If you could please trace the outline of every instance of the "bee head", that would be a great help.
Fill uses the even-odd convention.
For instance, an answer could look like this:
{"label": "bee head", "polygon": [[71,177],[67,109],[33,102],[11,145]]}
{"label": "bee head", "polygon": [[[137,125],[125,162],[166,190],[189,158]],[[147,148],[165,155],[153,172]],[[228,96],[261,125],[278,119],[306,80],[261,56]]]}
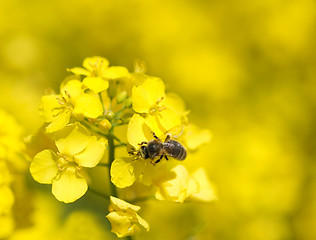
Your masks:
{"label": "bee head", "polygon": [[139,151],[140,155],[143,159],[145,159],[149,158],[148,150],[147,146],[141,146]]}

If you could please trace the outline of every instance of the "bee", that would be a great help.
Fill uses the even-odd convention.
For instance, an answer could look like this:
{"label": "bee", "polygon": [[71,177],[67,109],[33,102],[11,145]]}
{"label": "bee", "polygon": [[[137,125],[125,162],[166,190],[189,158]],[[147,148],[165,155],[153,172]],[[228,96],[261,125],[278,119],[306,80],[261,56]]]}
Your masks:
{"label": "bee", "polygon": [[177,141],[171,139],[170,135],[167,135],[163,143],[153,132],[154,139],[149,141],[147,144],[147,142],[143,142],[139,144],[141,148],[137,151],[137,155],[138,155],[145,159],[149,159],[153,160],[158,157],[158,158],[159,159],[154,162],[155,164],[161,161],[161,160],[164,156],[167,161],[168,159],[167,155],[168,156],[172,157],[178,160],[183,160],[186,158],[187,154],[186,149]]}

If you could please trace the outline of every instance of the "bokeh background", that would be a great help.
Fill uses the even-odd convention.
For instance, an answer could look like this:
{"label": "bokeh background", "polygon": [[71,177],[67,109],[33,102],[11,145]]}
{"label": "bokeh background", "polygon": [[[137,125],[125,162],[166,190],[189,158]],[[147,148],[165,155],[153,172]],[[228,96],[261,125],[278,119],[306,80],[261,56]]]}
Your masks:
{"label": "bokeh background", "polygon": [[[151,224],[151,232],[139,235],[134,239],[252,239],[256,240],[299,239],[316,239],[316,168],[315,164],[316,82],[316,2],[312,0],[267,0],[263,1],[201,0],[147,1],[139,0],[95,1],[80,1],[0,0],[0,106],[15,117],[24,130],[24,135],[32,133],[42,124],[37,111],[41,97],[47,88],[58,90],[59,83],[67,76],[66,68],[79,66],[85,57],[97,55],[107,57],[113,65],[127,66],[132,72],[135,58],[146,62],[149,75],[159,76],[165,81],[168,90],[178,93],[186,102],[191,112],[188,118],[202,128],[209,128],[213,135],[212,142],[193,155],[194,161],[184,163],[193,169],[204,165],[217,190],[219,200],[212,204],[188,204],[182,205],[154,202],[145,205],[141,215]],[[50,187],[34,183],[27,171],[25,174],[28,200],[15,209],[17,217],[32,201],[32,213],[25,213],[10,239],[58,239],[61,233],[63,239],[115,239],[105,217],[107,205],[88,194],[75,203],[66,205],[59,202],[50,194]]]}

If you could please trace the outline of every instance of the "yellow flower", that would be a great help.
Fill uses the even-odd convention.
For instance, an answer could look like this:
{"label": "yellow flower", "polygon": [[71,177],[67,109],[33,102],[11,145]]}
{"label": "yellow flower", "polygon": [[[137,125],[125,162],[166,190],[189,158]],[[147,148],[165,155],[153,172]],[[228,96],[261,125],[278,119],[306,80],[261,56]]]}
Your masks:
{"label": "yellow flower", "polygon": [[8,114],[0,108],[0,227],[0,239],[5,239],[9,237],[12,233],[14,229],[15,225],[15,220],[13,210],[12,208],[16,200],[11,184],[19,178],[19,173],[24,171],[26,165],[22,156],[21,151],[23,147],[21,140],[22,131],[23,131],[21,127],[12,116]]}
{"label": "yellow flower", "polygon": [[96,118],[102,114],[103,110],[102,105],[98,97],[93,94],[85,93],[83,87],[82,83],[78,80],[71,80],[61,85],[60,94],[56,95],[46,95],[42,97],[40,109],[42,116],[46,122],[50,124],[46,128],[47,132],[53,132],[59,130],[68,124],[72,114],[77,115],[82,115],[91,118]]}
{"label": "yellow flower", "polygon": [[30,167],[30,171],[34,179],[40,183],[47,184],[52,184],[52,193],[58,200],[67,203],[72,202],[84,195],[87,190],[87,182],[82,173],[83,167],[91,168],[96,166],[100,161],[103,156],[107,142],[105,139],[99,139],[95,136],[91,136],[89,132],[79,123],[70,124],[61,130],[55,133],[56,142],[55,143],[59,152],[56,153],[49,149],[44,150],[40,152],[34,157]]}
{"label": "yellow flower", "polygon": [[138,233],[141,231],[140,227],[145,228],[149,232],[149,225],[144,219],[140,217],[137,213],[141,208],[141,207],[128,203],[118,198],[111,196],[110,199],[111,203],[109,207],[109,211],[110,213],[106,216],[111,223],[112,228],[111,231],[116,234],[120,238],[133,235]]}
{"label": "yellow flower", "polygon": [[180,116],[179,118],[178,112],[175,112],[173,107],[167,104],[171,104],[175,103],[171,101],[166,101],[165,87],[163,82],[161,79],[153,77],[149,77],[140,85],[134,86],[132,90],[132,104],[134,111],[145,116],[144,117],[146,122],[158,136],[161,135],[170,129],[174,127],[182,124],[182,120]]}
{"label": "yellow flower", "polygon": [[182,165],[176,165],[166,176],[153,184],[157,186],[157,191],[155,195],[158,200],[163,200],[182,203],[186,200],[209,202],[214,201],[216,198],[213,188],[211,184],[207,178],[205,171],[203,169],[199,169],[190,176],[186,168]]}
{"label": "yellow flower", "polygon": [[14,118],[6,112],[4,110],[0,109],[0,158],[2,158],[6,160],[6,161],[10,161],[14,159],[17,152],[20,152],[23,147],[23,145],[21,140],[21,136],[23,132],[23,130],[21,127]]}
{"label": "yellow flower", "polygon": [[106,58],[95,56],[84,59],[83,64],[83,68],[79,67],[72,68],[68,70],[77,75],[82,75],[86,77],[83,80],[83,84],[88,88],[92,90],[96,93],[101,92],[105,90],[109,87],[109,80],[117,79],[129,76],[128,70],[124,67],[118,66],[113,66],[109,67],[109,62]]}

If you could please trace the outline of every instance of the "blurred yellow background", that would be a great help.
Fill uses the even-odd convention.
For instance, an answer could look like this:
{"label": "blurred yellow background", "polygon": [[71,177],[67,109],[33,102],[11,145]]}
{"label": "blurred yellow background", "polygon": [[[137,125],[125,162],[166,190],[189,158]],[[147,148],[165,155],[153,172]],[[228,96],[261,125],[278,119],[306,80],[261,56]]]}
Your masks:
{"label": "blurred yellow background", "polygon": [[[316,47],[316,2],[311,0],[208,1],[204,0],[146,1],[139,0],[125,1],[43,1],[1,0],[0,5],[0,106],[15,117],[25,130],[25,135],[32,133],[42,124],[37,111],[41,96],[49,86],[56,90],[67,75],[66,68],[80,66],[85,57],[97,55],[107,57],[112,65],[126,66],[132,71],[135,58],[146,62],[149,75],[161,77],[165,82],[168,90],[179,94],[186,102],[191,112],[188,118],[202,128],[209,128],[213,135],[212,143],[204,147],[192,157],[197,161],[186,162],[187,166],[194,168],[204,166],[217,189],[219,200],[213,204],[190,204],[182,205],[154,202],[144,206],[143,217],[151,224],[151,231],[140,235],[134,239],[270,239],[316,239],[316,168],[315,163]],[[67,229],[66,239],[115,239],[105,219],[106,206],[103,201],[97,208],[89,207],[89,201],[82,199],[75,203],[67,205],[59,203],[49,193],[50,189],[30,182],[28,187],[40,189],[34,205],[39,212],[34,221],[49,223],[37,227],[34,239],[48,233],[52,236],[61,229]],[[21,227],[11,239],[28,239],[28,230]]]}

